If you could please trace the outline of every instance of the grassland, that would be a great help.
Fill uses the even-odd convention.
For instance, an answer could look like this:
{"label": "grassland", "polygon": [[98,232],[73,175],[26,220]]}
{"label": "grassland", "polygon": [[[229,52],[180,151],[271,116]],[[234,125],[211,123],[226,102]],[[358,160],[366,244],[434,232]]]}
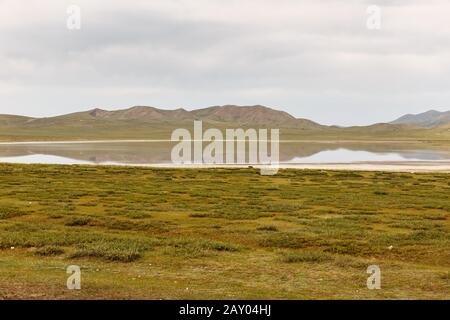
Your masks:
{"label": "grassland", "polygon": [[[346,298],[355,299],[392,298],[450,299],[450,174],[291,170],[282,170],[275,177],[260,176],[257,169],[164,169],[94,166],[14,165],[0,164],[0,298],[51,299],[55,298],[80,299],[92,298],[197,299],[301,299]],[[82,266],[82,289],[74,292],[66,288],[66,267],[73,264]],[[368,290],[366,286],[366,268],[373,264],[379,265],[382,272],[382,290]]]}
{"label": "grassland", "polygon": [[[181,121],[152,121],[122,120],[118,121],[100,120],[89,117],[67,117],[41,119],[35,122],[17,121],[6,120],[0,114],[0,142],[31,141],[100,140],[131,140],[135,139],[170,140],[173,130],[183,127],[193,132],[193,121],[189,120]],[[378,124],[371,126],[363,126],[342,128],[338,127],[320,127],[308,128],[283,126],[283,124],[275,124],[262,126],[257,124],[242,124],[234,122],[217,122],[203,121],[203,129],[216,128],[223,132],[228,128],[276,128],[280,128],[280,140],[286,140],[343,141],[341,140],[358,141],[430,141],[447,144],[450,139],[450,131],[448,127],[428,128],[419,128],[401,125]]]}

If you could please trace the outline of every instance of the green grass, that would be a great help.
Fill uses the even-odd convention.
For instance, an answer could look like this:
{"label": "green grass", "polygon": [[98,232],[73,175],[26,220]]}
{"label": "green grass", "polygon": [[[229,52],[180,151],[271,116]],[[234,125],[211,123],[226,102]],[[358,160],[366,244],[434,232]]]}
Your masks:
{"label": "green grass", "polygon": [[286,255],[283,259],[284,262],[289,263],[309,262],[314,263],[318,263],[332,260],[333,258],[329,255],[325,253],[319,252],[299,252],[297,253],[292,253],[286,254]]}
{"label": "green grass", "polygon": [[[128,167],[34,165],[0,164],[0,298],[70,298],[83,299],[90,298],[197,299],[201,298],[224,299],[339,299],[408,298],[431,299],[449,299],[450,243],[450,190],[448,173],[417,173],[357,172],[306,170],[281,170],[276,176],[260,176],[258,169],[160,169]],[[66,267],[73,264],[82,268],[82,291],[66,290]],[[382,271],[382,289],[373,291],[366,288],[367,266],[378,264]]]}
{"label": "green grass", "polygon": [[64,253],[64,250],[61,248],[57,246],[43,246],[45,247],[41,247],[36,250],[36,254],[40,256],[56,256],[60,255]]}

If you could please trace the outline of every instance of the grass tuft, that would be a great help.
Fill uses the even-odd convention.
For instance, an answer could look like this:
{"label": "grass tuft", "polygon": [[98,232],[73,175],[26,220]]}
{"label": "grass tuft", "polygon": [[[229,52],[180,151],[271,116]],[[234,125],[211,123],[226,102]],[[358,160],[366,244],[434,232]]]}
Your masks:
{"label": "grass tuft", "polygon": [[60,255],[64,253],[64,251],[62,248],[55,246],[44,246],[46,247],[38,248],[35,252],[36,254],[40,256],[56,256]]}
{"label": "grass tuft", "polygon": [[317,263],[329,261],[333,260],[332,256],[323,252],[311,251],[305,251],[303,252],[289,253],[284,256],[282,260],[283,262],[288,263],[298,263],[302,262],[313,263]]}
{"label": "grass tuft", "polygon": [[76,217],[71,217],[66,220],[65,225],[68,226],[85,226],[89,224],[92,220],[91,218],[87,217],[82,217],[78,216]]}

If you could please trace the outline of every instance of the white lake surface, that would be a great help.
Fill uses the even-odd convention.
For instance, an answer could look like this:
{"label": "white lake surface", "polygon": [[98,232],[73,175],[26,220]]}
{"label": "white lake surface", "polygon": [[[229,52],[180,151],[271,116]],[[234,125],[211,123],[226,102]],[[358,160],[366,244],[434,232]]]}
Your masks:
{"label": "white lake surface", "polygon": [[389,161],[414,161],[427,160],[423,157],[417,156],[408,157],[404,157],[398,153],[379,153],[364,151],[358,151],[343,149],[339,149],[335,150],[327,151],[322,151],[318,153],[308,157],[295,157],[288,162],[293,163],[351,163],[358,162]]}

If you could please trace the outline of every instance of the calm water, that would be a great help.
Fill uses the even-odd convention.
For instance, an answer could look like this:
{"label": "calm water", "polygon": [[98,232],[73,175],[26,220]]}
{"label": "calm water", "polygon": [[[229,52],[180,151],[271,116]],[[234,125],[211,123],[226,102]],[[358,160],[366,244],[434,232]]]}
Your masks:
{"label": "calm water", "polygon": [[[0,162],[19,163],[66,164],[155,164],[171,163],[170,156],[172,148],[175,144],[170,142],[112,142],[88,143],[42,143],[0,144]],[[450,149],[430,147],[426,145],[377,143],[366,144],[362,143],[310,143],[291,142],[287,143],[280,143],[280,163],[340,163],[400,161],[441,161],[450,160]]]}

